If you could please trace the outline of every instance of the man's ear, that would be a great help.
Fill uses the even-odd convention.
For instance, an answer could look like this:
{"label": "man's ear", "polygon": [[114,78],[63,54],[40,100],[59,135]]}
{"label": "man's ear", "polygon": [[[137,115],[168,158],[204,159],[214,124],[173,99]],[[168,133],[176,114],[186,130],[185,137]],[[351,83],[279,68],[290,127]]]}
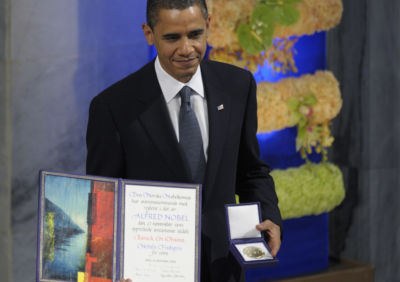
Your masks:
{"label": "man's ear", "polygon": [[144,35],[149,45],[153,45],[154,43],[154,38],[152,29],[145,23],[142,24],[142,29],[144,33]]}
{"label": "man's ear", "polygon": [[206,21],[206,37],[208,38],[210,26],[211,17],[209,15]]}

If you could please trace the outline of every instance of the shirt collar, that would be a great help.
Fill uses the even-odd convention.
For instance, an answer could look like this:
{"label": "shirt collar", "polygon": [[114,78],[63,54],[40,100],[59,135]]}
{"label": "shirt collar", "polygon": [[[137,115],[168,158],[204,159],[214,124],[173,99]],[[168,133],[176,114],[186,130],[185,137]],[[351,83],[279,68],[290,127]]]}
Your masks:
{"label": "shirt collar", "polygon": [[177,80],[167,73],[162,67],[159,61],[158,56],[155,61],[155,69],[157,77],[162,91],[166,101],[168,104],[172,100],[181,89],[186,85],[193,89],[199,95],[204,98],[204,88],[201,74],[200,65],[193,76],[187,83],[183,83]]}

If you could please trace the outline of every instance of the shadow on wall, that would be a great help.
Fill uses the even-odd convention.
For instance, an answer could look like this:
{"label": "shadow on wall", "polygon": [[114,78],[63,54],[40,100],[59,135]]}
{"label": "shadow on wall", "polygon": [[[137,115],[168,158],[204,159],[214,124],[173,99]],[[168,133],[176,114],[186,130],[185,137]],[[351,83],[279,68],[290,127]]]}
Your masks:
{"label": "shadow on wall", "polygon": [[[95,5],[85,1],[79,1],[79,58],[74,80],[76,108],[80,116],[77,119],[77,127],[73,138],[80,139],[73,142],[76,148],[71,147],[71,153],[78,151],[82,155],[86,156],[85,139],[89,105],[92,98],[109,86],[131,73],[137,70],[148,61],[148,48],[141,29],[141,24],[145,21],[146,1],[104,1]],[[69,172],[73,172],[74,167],[69,167]],[[68,158],[69,153],[63,156]],[[80,162],[85,159],[81,157]]]}
{"label": "shadow on wall", "polygon": [[[85,173],[86,144],[85,139],[89,105],[92,98],[104,89],[125,76],[135,71],[148,61],[148,47],[141,30],[141,25],[145,20],[145,1],[102,1],[93,6],[90,2],[79,1],[75,12],[71,4],[66,7],[54,5],[46,8],[40,7],[28,7],[31,11],[26,22],[14,20],[17,27],[14,53],[15,60],[23,62],[15,67],[14,82],[17,86],[14,90],[14,137],[16,141],[13,150],[13,208],[29,202],[36,197],[37,176],[40,169],[80,173]],[[27,220],[33,217],[14,212],[13,223]],[[39,41],[29,50],[24,45],[29,45],[35,36]],[[33,34],[23,38],[24,29]],[[36,60],[40,63],[28,63],[26,59],[32,61]],[[24,93],[29,88],[29,95]],[[76,16],[78,22],[73,22]],[[50,27],[49,22],[54,22]],[[47,18],[44,22],[41,18]],[[33,88],[32,83],[37,84]]]}

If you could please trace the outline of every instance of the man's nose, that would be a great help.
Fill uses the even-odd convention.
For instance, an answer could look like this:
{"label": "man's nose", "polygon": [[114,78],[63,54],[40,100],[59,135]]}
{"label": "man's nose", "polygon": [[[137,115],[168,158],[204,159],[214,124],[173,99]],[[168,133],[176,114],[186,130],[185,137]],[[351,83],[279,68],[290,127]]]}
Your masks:
{"label": "man's nose", "polygon": [[186,55],[190,55],[193,51],[194,49],[190,39],[186,38],[183,38],[181,41],[180,47],[179,50],[180,54],[185,56]]}

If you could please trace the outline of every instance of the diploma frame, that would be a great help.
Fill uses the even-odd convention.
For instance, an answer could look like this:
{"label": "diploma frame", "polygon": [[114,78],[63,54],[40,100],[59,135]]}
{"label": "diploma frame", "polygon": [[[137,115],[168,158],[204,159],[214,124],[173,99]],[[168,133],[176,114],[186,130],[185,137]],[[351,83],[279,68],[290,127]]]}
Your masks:
{"label": "diploma frame", "polygon": [[[200,274],[201,252],[201,184],[170,183],[166,182],[145,181],[123,180],[121,181],[120,198],[120,214],[119,218],[120,232],[120,245],[119,243],[120,254],[119,275],[120,279],[130,277],[123,277],[124,271],[124,254],[125,246],[124,246],[126,230],[125,229],[125,212],[126,190],[127,186],[131,185],[142,186],[142,187],[151,186],[165,189],[165,192],[172,188],[173,189],[179,188],[180,189],[190,189],[194,190],[195,196],[194,203],[195,201],[195,215],[194,246],[195,246],[193,262],[194,271],[193,280],[184,280],[189,282],[191,281],[196,282],[200,281]],[[157,280],[161,282],[163,280]]]}
{"label": "diploma frame", "polygon": [[[88,281],[99,278],[103,281],[114,282],[122,278],[124,262],[124,237],[126,186],[135,185],[145,187],[152,191],[150,186],[167,190],[172,187],[180,195],[180,189],[191,190],[189,194],[194,196],[189,202],[194,204],[191,226],[195,226],[190,231],[194,238],[190,246],[194,246],[193,256],[193,278],[184,281],[200,281],[201,243],[201,185],[150,181],[140,181],[48,171],[40,171],[39,176],[38,217],[37,264],[36,282]],[[59,260],[65,256],[64,249],[70,245],[74,251],[79,250],[79,258],[71,256]],[[72,261],[76,262],[72,271],[66,273],[63,265]],[[77,244],[79,236],[79,242],[85,243]],[[163,282],[163,278],[157,281]],[[185,257],[186,262],[190,259]]]}

